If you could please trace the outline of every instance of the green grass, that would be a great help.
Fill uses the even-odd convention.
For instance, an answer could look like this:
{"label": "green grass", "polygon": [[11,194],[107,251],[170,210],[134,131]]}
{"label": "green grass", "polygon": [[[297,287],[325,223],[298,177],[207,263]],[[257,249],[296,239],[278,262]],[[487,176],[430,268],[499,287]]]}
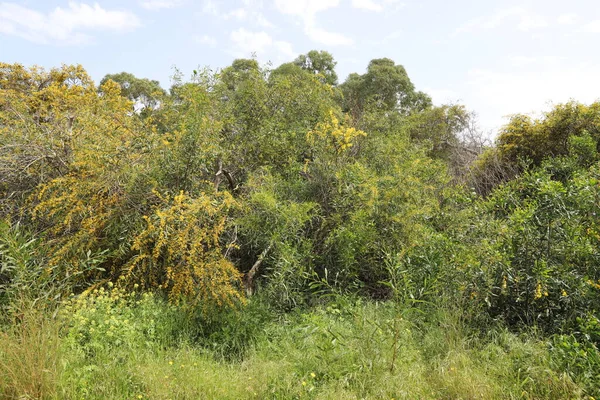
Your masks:
{"label": "green grass", "polygon": [[[354,302],[331,303],[300,312],[282,315],[269,312],[256,301],[246,310],[220,317],[216,322],[197,318],[194,326],[174,308],[153,297],[117,299],[106,294],[100,299],[65,307],[56,320],[35,310],[27,311],[18,327],[4,330],[0,338],[0,398],[17,399],[364,399],[558,399],[584,398],[584,392],[565,374],[555,369],[547,343],[532,336],[519,336],[496,327],[484,336],[467,328],[461,313],[435,308],[422,312],[390,303]],[[234,357],[225,356],[228,348],[234,353]]]}

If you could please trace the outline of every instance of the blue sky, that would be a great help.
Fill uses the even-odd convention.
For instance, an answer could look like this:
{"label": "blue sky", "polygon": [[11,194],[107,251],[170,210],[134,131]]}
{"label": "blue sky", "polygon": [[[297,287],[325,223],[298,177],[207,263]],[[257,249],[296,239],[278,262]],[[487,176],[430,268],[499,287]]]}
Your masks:
{"label": "blue sky", "polygon": [[328,50],[338,62],[337,71],[342,81],[351,72],[363,73],[372,58],[388,57],[405,66],[416,87],[429,93],[436,103],[459,102],[476,112],[482,129],[492,135],[506,120],[506,116],[515,113],[532,113],[548,110],[551,104],[575,99],[587,103],[600,99],[600,3],[596,0],[520,0],[477,1],[461,0],[244,0],[234,1],[198,0],[100,0],[96,1],[40,0],[0,1],[0,61],[52,67],[67,63],[81,63],[97,82],[106,74],[127,71],[139,76],[158,80],[167,88],[175,66],[186,75],[199,66],[216,69],[229,65],[234,58],[256,55],[262,63],[271,62],[276,66],[312,49]]}

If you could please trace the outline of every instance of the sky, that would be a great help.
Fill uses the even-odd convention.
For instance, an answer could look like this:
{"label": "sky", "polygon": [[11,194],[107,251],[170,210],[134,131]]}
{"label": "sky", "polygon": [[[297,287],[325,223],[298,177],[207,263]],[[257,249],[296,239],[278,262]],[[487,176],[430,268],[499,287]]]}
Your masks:
{"label": "sky", "polygon": [[140,77],[158,80],[167,89],[176,68],[186,76],[199,67],[217,70],[230,64],[236,58],[256,57],[260,62],[275,67],[313,49],[330,51],[338,63],[336,68],[341,82],[352,72],[364,73],[371,59],[387,57],[404,66],[417,89],[430,94],[436,104],[459,103],[476,113],[481,130],[492,138],[512,113],[523,113],[535,116],[557,104],[573,99],[587,104],[600,99],[600,2],[596,0],[452,0],[196,0],[102,0],[94,1],[44,0],[0,1],[0,62],[56,67],[62,64],[82,64],[97,83],[105,74],[126,71]]}

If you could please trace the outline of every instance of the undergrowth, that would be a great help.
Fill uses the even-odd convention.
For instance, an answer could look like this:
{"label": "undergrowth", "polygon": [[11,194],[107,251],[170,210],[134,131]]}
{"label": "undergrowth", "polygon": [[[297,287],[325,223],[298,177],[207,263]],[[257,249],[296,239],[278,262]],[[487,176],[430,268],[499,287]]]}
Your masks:
{"label": "undergrowth", "polygon": [[517,335],[497,326],[484,334],[468,326],[460,311],[432,306],[410,307],[391,302],[367,302],[339,297],[319,306],[282,315],[270,312],[258,296],[245,308],[208,320],[205,316],[194,318],[184,309],[170,305],[157,295],[127,293],[112,286],[66,300],[55,318],[42,310],[23,309],[19,322],[4,329],[0,337],[0,398],[84,399],[358,399],[439,398],[487,399],[592,398],[594,388],[578,377],[592,373],[589,369],[574,376],[561,372],[560,361],[564,362],[566,347],[560,354],[533,333]]}

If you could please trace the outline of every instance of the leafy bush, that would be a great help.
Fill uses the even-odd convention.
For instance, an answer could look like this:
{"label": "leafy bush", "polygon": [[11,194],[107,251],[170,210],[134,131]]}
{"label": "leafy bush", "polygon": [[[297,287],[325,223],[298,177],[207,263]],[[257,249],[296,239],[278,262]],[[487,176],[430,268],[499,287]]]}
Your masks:
{"label": "leafy bush", "polygon": [[229,209],[235,207],[235,201],[227,192],[219,196],[200,195],[194,198],[181,192],[174,197],[160,196],[161,204],[156,207],[152,215],[145,217],[146,227],[134,240],[132,250],[138,252],[127,265],[128,269],[124,277],[131,282],[141,282],[147,289],[162,288],[167,291],[171,300],[175,302],[186,300],[207,309],[214,307],[234,307],[243,298],[239,290],[239,273],[233,264],[223,256],[220,240],[221,235],[226,226]]}
{"label": "leafy bush", "polygon": [[511,324],[537,325],[548,331],[556,331],[565,327],[573,327],[577,318],[597,309],[598,290],[595,285],[599,278],[600,254],[598,250],[598,228],[600,211],[597,200],[600,196],[598,181],[598,165],[588,170],[577,170],[572,177],[564,182],[554,180],[552,172],[554,163],[546,163],[543,167],[526,172],[519,178],[499,188],[484,202],[480,203],[481,229],[473,235],[480,241],[478,258],[483,274],[473,293],[481,301],[486,303],[492,315],[502,317]]}
{"label": "leafy bush", "polygon": [[558,364],[560,368],[570,375],[573,380],[581,385],[589,396],[596,398],[600,395],[600,352],[599,348],[600,340],[600,321],[597,316],[589,315],[587,317],[578,319],[579,327],[573,333],[554,336],[550,347],[553,354],[553,358]]}
{"label": "leafy bush", "polygon": [[85,292],[66,301],[59,314],[59,319],[67,331],[61,342],[67,365],[61,377],[61,385],[70,392],[69,396],[87,396],[95,381],[105,379],[112,384],[101,390],[107,390],[106,395],[116,392],[131,385],[135,388],[137,384],[132,372],[119,373],[126,364],[140,354],[151,353],[165,347],[172,346],[186,338],[187,331],[184,313],[173,305],[169,305],[152,294],[137,294],[107,283],[106,288],[102,287]]}

